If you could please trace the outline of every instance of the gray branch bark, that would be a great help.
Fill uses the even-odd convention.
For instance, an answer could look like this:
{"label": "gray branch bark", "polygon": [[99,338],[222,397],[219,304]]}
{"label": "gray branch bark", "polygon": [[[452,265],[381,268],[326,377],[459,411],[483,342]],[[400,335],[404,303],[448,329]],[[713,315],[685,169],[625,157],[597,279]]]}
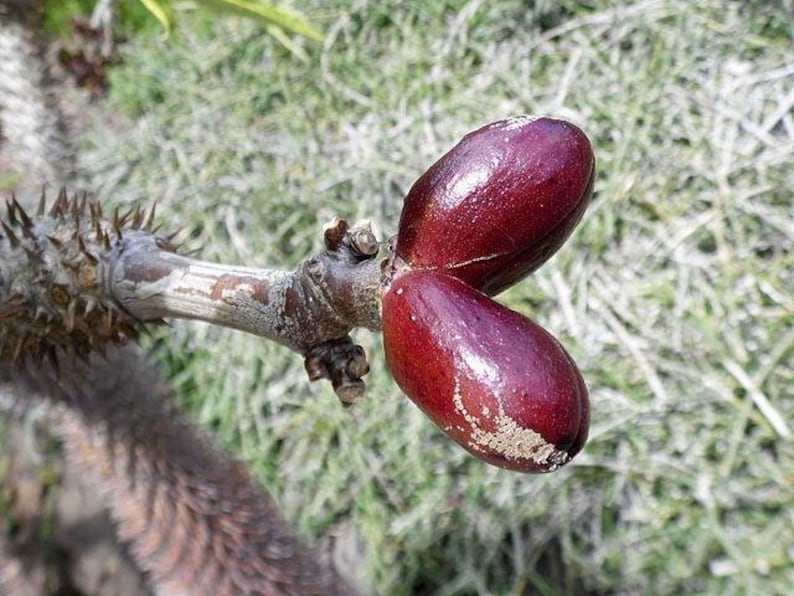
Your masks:
{"label": "gray branch bark", "polygon": [[326,226],[324,233],[325,250],[303,262],[295,272],[216,264],[189,258],[164,249],[157,237],[145,231],[126,232],[109,257],[108,289],[122,308],[143,322],[171,318],[194,319],[251,333],[280,343],[304,356],[310,380],[329,379],[343,404],[353,404],[362,394],[365,387],[361,378],[369,370],[363,350],[351,341],[349,334],[356,326],[378,331],[381,326],[380,298],[381,272],[380,246],[366,221],[349,228],[345,221],[337,218]]}

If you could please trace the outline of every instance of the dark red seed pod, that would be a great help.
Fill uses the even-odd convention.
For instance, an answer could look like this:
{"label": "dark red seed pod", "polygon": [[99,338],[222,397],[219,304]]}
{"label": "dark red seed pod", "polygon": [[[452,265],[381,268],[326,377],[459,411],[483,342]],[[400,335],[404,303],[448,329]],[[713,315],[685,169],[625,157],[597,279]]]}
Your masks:
{"label": "dark red seed pod", "polygon": [[559,249],[578,223],[591,197],[595,169],[592,148],[585,134],[574,125],[561,120],[520,116],[496,122],[470,133],[426,171],[415,183],[405,199],[397,236],[396,256],[415,269],[441,269],[492,296],[536,269]]}
{"label": "dark red seed pod", "polygon": [[395,276],[383,296],[383,327],[385,352],[389,368],[400,387],[445,433],[477,457],[500,467],[526,472],[550,472],[568,462],[585,444],[589,425],[588,391],[575,363],[556,339],[543,328],[455,278],[439,272],[409,271]]}

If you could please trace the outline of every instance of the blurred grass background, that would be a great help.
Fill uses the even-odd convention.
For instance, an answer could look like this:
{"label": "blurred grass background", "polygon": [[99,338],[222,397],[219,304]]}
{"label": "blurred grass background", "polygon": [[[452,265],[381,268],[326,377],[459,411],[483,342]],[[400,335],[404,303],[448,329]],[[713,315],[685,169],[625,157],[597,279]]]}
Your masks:
{"label": "blurred grass background", "polygon": [[403,195],[419,174],[470,129],[509,115],[528,112],[562,116],[582,126],[594,143],[599,171],[593,203],[576,234],[548,265],[499,298],[555,332],[579,363],[592,395],[592,431],[586,450],[560,473],[530,477],[487,467],[447,441],[396,388],[383,364],[379,337],[358,333],[371,361],[367,398],[351,412],[342,410],[329,386],[308,383],[300,358],[259,338],[179,321],[147,342],[192,413],[253,468],[307,537],[336,533],[358,537],[349,562],[377,594],[787,594],[794,584],[794,26],[791,0],[492,1],[305,1],[298,8],[327,35],[322,43],[296,40],[309,60],[303,60],[248,20],[186,14],[166,42],[156,26],[139,28],[121,48],[124,63],[112,69],[110,93],[90,119],[81,142],[87,182],[102,198],[119,203],[156,200],[166,227],[184,226],[190,243],[205,259],[289,268],[320,246],[322,224],[334,216],[372,219],[384,238],[395,232]]}

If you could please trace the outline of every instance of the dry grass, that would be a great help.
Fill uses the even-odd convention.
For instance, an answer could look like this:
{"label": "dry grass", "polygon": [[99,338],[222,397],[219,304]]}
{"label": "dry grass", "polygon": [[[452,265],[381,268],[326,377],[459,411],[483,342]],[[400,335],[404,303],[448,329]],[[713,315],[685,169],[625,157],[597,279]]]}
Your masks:
{"label": "dry grass", "polygon": [[94,188],[117,202],[159,199],[164,218],[186,225],[207,258],[290,266],[319,245],[321,224],[333,215],[372,217],[386,235],[394,232],[403,194],[421,171],[471,127],[518,112],[559,114],[580,124],[593,140],[600,168],[595,200],[578,232],[550,264],[502,298],[557,333],[579,362],[593,394],[591,442],[573,464],[555,475],[531,477],[485,467],[451,445],[396,389],[383,365],[378,337],[360,334],[373,362],[368,398],[351,414],[340,410],[329,388],[307,384],[298,358],[255,338],[180,322],[152,344],[190,408],[256,469],[307,534],[321,534],[341,523],[359,537],[367,554],[355,564],[382,594],[654,593],[784,594],[794,583],[794,216],[794,25],[789,1],[699,2],[648,0],[637,2],[473,2],[421,2],[306,2],[305,12],[328,33],[324,46],[305,45],[311,60],[304,64],[245,22],[188,23],[168,44],[142,34],[124,49],[127,65],[115,71],[107,111],[124,114],[130,128],[109,135],[106,121],[97,121],[86,139],[86,167]]}

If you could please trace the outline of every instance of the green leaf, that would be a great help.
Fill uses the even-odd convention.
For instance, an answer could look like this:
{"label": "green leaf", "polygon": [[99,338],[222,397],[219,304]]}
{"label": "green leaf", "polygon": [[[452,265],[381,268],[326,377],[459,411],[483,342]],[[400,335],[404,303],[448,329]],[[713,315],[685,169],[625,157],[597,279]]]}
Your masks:
{"label": "green leaf", "polygon": [[262,20],[269,25],[274,25],[290,32],[321,42],[324,38],[324,34],[310,24],[301,13],[287,7],[277,6],[266,0],[200,0],[201,4],[214,6],[223,10],[236,12]]}
{"label": "green leaf", "polygon": [[285,34],[283,29],[273,24],[268,24],[266,27],[267,33],[270,35],[280,43],[290,52],[300,60],[305,63],[309,63],[309,58],[305,50],[291,38]]}
{"label": "green leaf", "polygon": [[159,0],[139,0],[155,17],[162,25],[166,35],[167,36],[170,32],[172,28],[172,21],[170,13],[170,9]]}

